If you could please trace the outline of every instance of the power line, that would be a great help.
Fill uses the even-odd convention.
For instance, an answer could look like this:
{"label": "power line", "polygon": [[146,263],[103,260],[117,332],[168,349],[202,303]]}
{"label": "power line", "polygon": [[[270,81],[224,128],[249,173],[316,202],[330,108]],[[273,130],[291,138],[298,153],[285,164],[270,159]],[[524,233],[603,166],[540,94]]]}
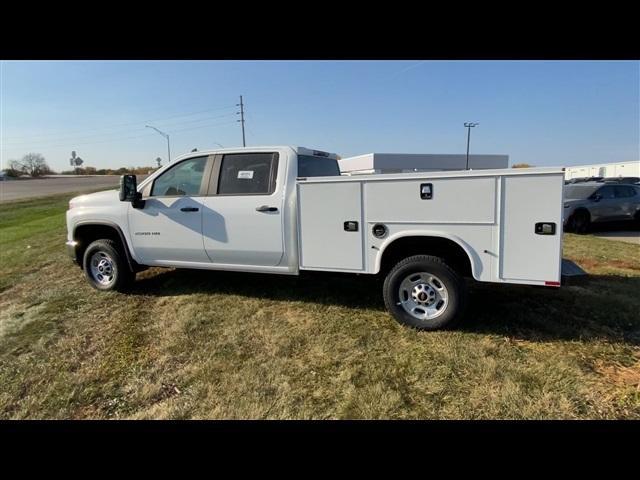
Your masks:
{"label": "power line", "polygon": [[164,126],[180,125],[185,124],[191,123],[195,123],[207,120],[221,118],[227,117],[236,115],[233,113],[228,113],[230,114],[226,114],[210,117],[206,117],[198,119],[176,122],[168,124],[164,124]]}
{"label": "power line", "polygon": [[[65,143],[49,145],[37,145],[36,147],[40,149],[82,145],[88,145],[104,143],[117,142],[124,140],[134,139],[154,136],[154,134],[144,134],[140,135],[121,137],[116,137],[104,140],[91,141],[87,142],[79,142],[69,141]],[[170,133],[175,133],[179,132],[219,126],[235,124],[236,122],[232,121],[230,122],[226,122],[210,125],[204,125],[175,130],[171,130]],[[10,147],[14,149],[21,148],[23,147]]]}
{"label": "power line", "polygon": [[64,133],[65,132],[50,133],[35,135],[28,135],[4,137],[4,140],[25,138],[30,139],[44,137],[64,135],[73,135],[93,131],[126,126],[138,125],[147,122],[157,122],[169,119],[194,115],[211,111],[230,109],[234,108],[233,104],[222,107],[218,107],[194,112],[161,117],[150,119],[142,120],[135,122],[130,122],[110,125],[77,131]]}
{"label": "power line", "polygon": [[234,106],[230,105],[228,106],[215,108],[213,109],[208,109],[196,112],[194,112],[186,114],[175,115],[167,117],[162,117],[162,119],[154,119],[148,121],[160,121],[164,119],[176,118],[177,117],[189,116],[207,112],[212,111],[233,108],[233,107]]}
{"label": "power line", "polygon": [[[52,139],[28,141],[14,142],[3,142],[5,145],[17,148],[23,145],[28,146],[28,145],[39,146],[44,143],[45,145],[53,141],[63,140],[67,141],[80,140],[90,138],[129,133],[133,133],[131,129],[121,130],[115,130],[115,131],[90,134],[91,135],[75,136],[59,137]],[[168,127],[212,120],[236,115],[232,113],[209,117],[206,117],[198,119],[175,122],[167,124],[163,123],[158,123],[162,127]],[[140,126],[140,130],[144,127]]]}
{"label": "power line", "polygon": [[234,124],[236,122],[230,121],[232,122],[227,122],[211,125],[205,125],[196,127],[192,127],[184,129],[173,130],[170,132],[174,133],[184,131],[193,130],[197,129],[214,127]]}
{"label": "power line", "polygon": [[[252,134],[254,139],[256,138],[256,135],[254,131],[247,125],[246,127],[250,134]],[[245,112],[246,116],[253,121],[254,119],[253,114],[251,113]],[[252,123],[255,125],[255,122]]]}

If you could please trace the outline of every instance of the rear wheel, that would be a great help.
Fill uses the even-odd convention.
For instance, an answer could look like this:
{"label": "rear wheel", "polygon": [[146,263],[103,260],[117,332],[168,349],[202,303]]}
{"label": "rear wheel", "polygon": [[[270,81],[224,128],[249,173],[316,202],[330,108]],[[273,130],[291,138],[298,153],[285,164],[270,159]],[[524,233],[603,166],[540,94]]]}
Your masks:
{"label": "rear wheel", "polygon": [[400,262],[390,271],[385,280],[383,288],[385,306],[398,322],[422,330],[435,330],[448,328],[456,324],[463,315],[466,302],[466,287],[462,278],[438,257],[423,255],[417,255],[405,259]]}
{"label": "rear wheel", "polygon": [[86,277],[91,285],[96,289],[106,291],[112,290],[119,291],[125,291],[135,279],[135,273],[130,270],[123,252],[122,253],[115,241],[104,239],[93,241],[84,252],[83,263],[83,268]]}

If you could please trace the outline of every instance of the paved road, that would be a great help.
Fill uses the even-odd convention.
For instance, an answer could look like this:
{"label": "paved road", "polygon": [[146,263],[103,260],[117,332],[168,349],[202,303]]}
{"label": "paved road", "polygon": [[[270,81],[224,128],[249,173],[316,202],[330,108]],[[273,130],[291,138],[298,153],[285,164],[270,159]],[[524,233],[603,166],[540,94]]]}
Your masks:
{"label": "paved road", "polygon": [[621,241],[638,245],[640,245],[640,231],[606,231],[602,232],[596,232],[592,234],[599,238]]}
{"label": "paved road", "polygon": [[[11,180],[0,181],[0,201],[6,201],[45,196],[54,194],[70,192],[80,192],[101,189],[105,190],[118,188],[120,175],[104,175],[100,176],[77,177],[73,176],[63,177],[62,176],[39,179]],[[147,175],[139,175],[137,180],[140,181]]]}

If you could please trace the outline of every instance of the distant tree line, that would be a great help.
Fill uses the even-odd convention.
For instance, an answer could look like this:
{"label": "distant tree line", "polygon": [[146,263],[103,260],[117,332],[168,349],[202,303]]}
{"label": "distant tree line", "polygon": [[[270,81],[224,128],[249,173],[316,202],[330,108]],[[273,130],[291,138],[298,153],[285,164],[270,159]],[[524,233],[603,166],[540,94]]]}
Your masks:
{"label": "distant tree line", "polygon": [[517,163],[512,165],[512,168],[529,168],[533,167],[533,166],[527,163]]}
{"label": "distant tree line", "polygon": [[148,167],[123,167],[116,169],[97,169],[94,167],[86,166],[88,167],[79,167],[73,170],[62,171],[61,174],[75,175],[73,174],[82,175],[113,175],[136,174],[136,175],[149,174],[156,170],[158,168]]}
{"label": "distant tree line", "polygon": [[[48,165],[43,155],[38,153],[28,153],[19,160],[9,160],[9,168],[5,169],[5,176],[17,178],[23,176],[28,176],[33,178],[37,178],[46,175],[57,174]],[[76,175],[114,175],[133,174],[140,175],[149,174],[158,169],[160,167],[123,167],[116,169],[98,169],[88,166],[86,167],[78,167],[73,170],[62,171],[61,174]]]}

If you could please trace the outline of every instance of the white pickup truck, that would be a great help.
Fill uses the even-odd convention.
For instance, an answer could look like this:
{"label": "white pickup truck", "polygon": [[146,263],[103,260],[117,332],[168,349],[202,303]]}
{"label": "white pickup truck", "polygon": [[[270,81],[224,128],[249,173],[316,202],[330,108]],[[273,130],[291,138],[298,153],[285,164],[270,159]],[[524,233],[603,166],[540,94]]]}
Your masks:
{"label": "white pickup truck", "polygon": [[432,172],[341,176],[336,155],[299,147],[279,146],[229,149],[190,153],[174,160],[137,185],[135,175],[122,176],[120,191],[105,191],[72,198],[67,215],[68,253],[83,269],[91,285],[99,290],[126,290],[138,272],[150,266],[298,275],[303,270],[341,272],[384,276],[383,295],[386,307],[399,322],[428,331],[452,326],[462,317],[466,301],[466,276],[482,282],[525,284],[558,287],[561,279],[562,223],[564,173],[561,168],[541,168]]}

